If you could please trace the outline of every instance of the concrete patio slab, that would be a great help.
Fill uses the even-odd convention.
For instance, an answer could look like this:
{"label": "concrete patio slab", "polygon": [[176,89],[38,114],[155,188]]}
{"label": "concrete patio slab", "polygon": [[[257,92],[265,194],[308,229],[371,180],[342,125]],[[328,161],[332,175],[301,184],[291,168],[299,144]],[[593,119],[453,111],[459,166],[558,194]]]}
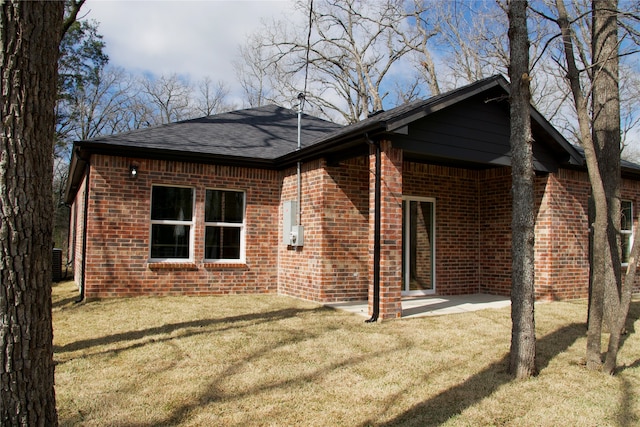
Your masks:
{"label": "concrete patio slab", "polygon": [[[500,308],[510,306],[510,298],[508,297],[484,294],[471,294],[469,295],[447,296],[434,296],[403,298],[402,303],[402,318],[406,318],[443,315],[476,311],[491,308]],[[359,301],[357,302],[346,302],[325,304],[326,306],[346,311],[360,315],[364,317],[369,317],[368,310],[368,305],[366,301]]]}

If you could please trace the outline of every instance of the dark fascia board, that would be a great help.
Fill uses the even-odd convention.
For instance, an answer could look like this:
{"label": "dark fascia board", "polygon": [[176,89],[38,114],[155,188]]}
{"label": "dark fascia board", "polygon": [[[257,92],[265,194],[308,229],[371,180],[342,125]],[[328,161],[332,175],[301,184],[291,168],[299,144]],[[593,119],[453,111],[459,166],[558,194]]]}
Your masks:
{"label": "dark fascia board", "polygon": [[[640,181],[640,165],[630,162],[622,161],[620,171],[621,169],[621,178],[628,179],[636,181]],[[587,168],[586,164],[583,166],[568,166],[567,169],[579,171],[587,172]]]}
{"label": "dark fascia board", "polygon": [[[640,180],[640,164],[635,163],[629,160],[621,159],[620,164],[621,173],[621,177],[636,180]],[[576,151],[584,158],[584,150],[580,147],[575,147]],[[583,169],[587,167],[585,165]]]}
{"label": "dark fascia board", "polygon": [[639,165],[632,163],[630,165],[626,165],[626,164],[621,165],[621,176],[624,178],[632,179],[636,180],[640,180],[640,165]]}
{"label": "dark fascia board", "polygon": [[65,189],[64,198],[65,204],[71,204],[76,195],[85,172],[87,164],[86,159],[82,158],[79,153],[78,154],[75,149],[70,160],[69,173]]}
{"label": "dark fascia board", "polygon": [[548,122],[541,113],[539,113],[532,105],[531,110],[531,118],[541,127],[543,131],[547,133],[569,156],[568,165],[584,166],[584,158],[576,148],[563,137],[557,129]]}

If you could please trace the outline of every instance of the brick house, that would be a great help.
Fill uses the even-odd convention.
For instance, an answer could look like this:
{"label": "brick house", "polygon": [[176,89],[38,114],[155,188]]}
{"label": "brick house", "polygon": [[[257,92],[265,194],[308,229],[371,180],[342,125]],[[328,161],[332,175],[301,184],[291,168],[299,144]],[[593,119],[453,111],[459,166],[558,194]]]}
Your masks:
{"label": "brick house", "polygon": [[[70,257],[74,263],[75,279],[84,298],[143,295],[261,293],[278,293],[320,302],[368,300],[372,316],[383,318],[401,317],[403,296],[483,293],[509,295],[511,275],[511,194],[508,83],[502,76],[495,76],[426,100],[413,102],[343,127],[302,113],[298,150],[298,112],[272,106],[243,110],[75,143],[66,196],[71,209]],[[536,198],[536,293],[539,300],[587,297],[589,234],[588,202],[590,187],[582,154],[562,137],[538,112],[532,109]],[[640,167],[623,162],[623,213],[631,219],[640,201]],[[630,241],[632,221],[623,221],[624,243]]]}

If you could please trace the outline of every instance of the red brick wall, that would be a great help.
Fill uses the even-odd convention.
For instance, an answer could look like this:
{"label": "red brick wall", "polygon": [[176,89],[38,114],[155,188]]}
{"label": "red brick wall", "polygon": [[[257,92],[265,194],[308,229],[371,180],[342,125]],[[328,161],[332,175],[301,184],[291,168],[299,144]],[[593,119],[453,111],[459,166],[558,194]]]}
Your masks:
{"label": "red brick wall", "polygon": [[[638,228],[639,224],[637,219],[640,214],[640,181],[623,180],[621,187],[621,198],[624,200],[629,200],[633,202],[633,210],[634,222],[633,227],[634,233],[639,232]],[[640,270],[636,275],[634,290],[635,293],[640,293]],[[627,268],[623,268],[622,273],[623,279]]]}
{"label": "red brick wall", "polygon": [[[256,293],[277,291],[277,223],[280,194],[280,177],[277,171],[154,160],[132,159],[93,155],[90,180],[91,200],[89,204],[87,234],[88,238],[85,283],[86,298],[138,295]],[[151,184],[188,186],[195,188],[194,261],[177,263],[149,263],[150,205]],[[221,265],[204,262],[204,200],[206,188],[241,190],[246,192],[246,263]],[[129,166],[133,163],[139,164],[138,177],[134,180],[129,177]]]}
{"label": "red brick wall", "polygon": [[323,207],[324,165],[324,161],[315,161],[301,165],[301,176],[302,199],[300,208],[302,212],[301,224],[304,228],[304,245],[300,247],[288,247],[284,245],[282,235],[282,206],[285,201],[297,201],[297,176],[295,167],[288,169],[284,173],[278,218],[279,229],[278,248],[278,267],[277,276],[279,292],[283,294],[311,300],[320,300],[323,264],[323,247],[321,237],[324,212]]}
{"label": "red brick wall", "polygon": [[70,230],[71,238],[69,241],[69,258],[73,264],[74,274],[74,282],[80,287],[82,283],[83,265],[83,245],[84,237],[83,232],[85,212],[85,202],[86,180],[86,175],[77,192],[72,206],[70,220]]}
{"label": "red brick wall", "polygon": [[324,189],[324,221],[322,233],[325,257],[324,282],[324,301],[366,300],[369,282],[369,254],[368,250],[369,232],[369,167],[367,158],[360,157],[346,161],[337,166],[328,166]]}
{"label": "red brick wall", "polygon": [[[380,288],[380,308],[379,315],[380,319],[386,319],[400,317],[402,313],[401,300],[402,265],[402,203],[403,181],[403,155],[402,150],[392,147],[390,142],[385,141],[380,142],[381,150],[381,197]],[[373,278],[373,259],[375,223],[374,219],[375,201],[375,156],[374,147],[371,147],[371,153],[369,157],[370,170],[372,171],[369,176],[369,204],[370,208],[369,223],[369,251],[371,255],[369,274]],[[373,296],[373,279],[370,285],[370,292]],[[370,298],[370,315],[372,310]]]}
{"label": "red brick wall", "polygon": [[[440,295],[459,294],[479,292],[509,296],[511,284],[511,180],[509,167],[479,171],[404,162],[403,191],[405,196],[432,197],[436,199],[436,293]],[[536,240],[535,247],[536,271],[536,297],[543,300],[582,298],[588,295],[588,200],[590,189],[587,173],[562,169],[555,174],[535,176]],[[640,182],[623,180],[622,197],[634,201],[634,216],[640,212]],[[636,291],[640,290],[640,276],[636,281]]]}
{"label": "red brick wall", "polygon": [[[295,167],[282,172],[233,167],[93,155],[90,178],[91,198],[88,209],[87,250],[85,292],[86,298],[150,294],[209,294],[274,292],[322,302],[366,299],[372,285],[374,208],[375,158],[373,154],[332,165],[320,160],[302,165],[302,223],[305,233],[305,245],[299,248],[287,248],[282,242],[282,202],[297,199]],[[381,318],[398,315],[402,270],[402,195],[435,198],[436,238],[436,293],[442,295],[482,292],[509,295],[511,281],[511,181],[509,168],[498,168],[480,171],[402,161],[402,152],[383,143],[381,299]],[[536,292],[539,299],[558,299],[586,297],[588,288],[588,221],[587,202],[590,188],[585,172],[561,170],[556,174],[536,176]],[[194,257],[192,261],[179,263],[149,263],[150,197],[152,183],[195,187]],[[204,239],[203,206],[206,187],[246,191],[246,263],[222,265],[204,262]],[[80,285],[82,270],[82,241],[84,183],[77,194],[72,214],[72,226],[76,236],[72,240],[76,282]],[[640,211],[640,182],[624,180],[622,198],[633,200],[636,217]],[[139,176],[134,180],[129,178],[129,165],[139,164]]]}
{"label": "red brick wall", "polygon": [[[585,173],[561,170],[556,174],[536,176],[534,182],[535,199],[534,204],[536,218],[535,265],[536,299],[560,299],[585,297],[588,286],[588,263],[587,204],[589,188]],[[479,292],[509,296],[511,285],[511,185],[510,168],[501,168],[480,172],[479,189],[479,239],[480,243],[479,260]]]}
{"label": "red brick wall", "polygon": [[435,277],[437,294],[448,295],[476,293],[479,287],[479,275],[478,184],[478,171],[434,165],[405,162],[403,168],[403,194],[407,196],[435,198],[435,216],[436,268]]}
{"label": "red brick wall", "polygon": [[560,169],[557,174],[548,175],[537,218],[536,233],[536,295],[538,299],[552,300],[557,299],[582,298],[588,296],[589,251],[588,199],[590,192],[590,186],[586,173]]}
{"label": "red brick wall", "polygon": [[484,293],[502,295],[510,295],[511,282],[511,168],[496,168],[479,172],[479,191],[478,195],[479,217],[479,276],[478,280],[479,292]]}
{"label": "red brick wall", "polygon": [[[279,240],[279,264],[278,275],[279,293],[324,302],[363,300],[367,299],[368,273],[368,170],[365,158],[357,158],[342,162],[335,166],[327,166],[325,160],[308,163],[302,166],[302,224],[304,228],[304,247],[287,247]],[[297,199],[297,177],[295,167],[285,171],[282,194],[282,202]]]}
{"label": "red brick wall", "polygon": [[[536,235],[536,298],[548,300],[584,298],[588,296],[589,257],[589,231],[588,200],[591,192],[587,173],[563,169],[548,177],[537,220]],[[637,217],[640,200],[640,182],[624,179],[622,183],[621,194],[623,199],[634,201],[634,216]],[[636,280],[635,292],[640,291],[640,276]]]}

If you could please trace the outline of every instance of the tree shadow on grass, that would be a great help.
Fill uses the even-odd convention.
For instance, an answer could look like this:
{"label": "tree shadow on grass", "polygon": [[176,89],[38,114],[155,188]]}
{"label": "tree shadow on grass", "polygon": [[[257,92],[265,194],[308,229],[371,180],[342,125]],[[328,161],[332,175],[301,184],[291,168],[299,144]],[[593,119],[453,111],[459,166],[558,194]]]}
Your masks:
{"label": "tree shadow on grass", "polygon": [[[151,343],[170,342],[177,338],[185,338],[204,334],[219,333],[239,328],[251,327],[278,321],[302,315],[311,315],[315,312],[329,311],[326,307],[320,306],[312,308],[289,308],[260,313],[256,313],[213,319],[207,319],[176,323],[135,331],[126,332],[93,339],[83,340],[57,347],[55,353],[61,353],[79,350],[89,350],[94,347],[100,347],[112,344],[126,344],[123,346],[96,351],[89,355],[85,354],[81,357],[93,356],[104,353],[127,351],[142,347]],[[118,424],[133,427],[139,426],[178,425],[189,417],[190,410],[217,400],[225,394],[220,391],[220,385],[228,376],[236,374],[248,363],[259,358],[272,351],[276,348],[294,344],[300,341],[312,339],[318,335],[308,333],[305,329],[291,334],[276,345],[268,345],[224,370],[201,396],[189,404],[184,405],[174,411],[163,422],[157,422],[136,424],[132,423]],[[84,423],[86,414],[78,410],[76,414],[61,420],[59,425],[78,425]],[[275,384],[267,385],[251,392],[259,392],[263,388],[267,390],[285,386],[293,380],[284,380]],[[228,398],[242,399],[243,394],[239,394]],[[300,380],[302,383],[311,379],[306,377]],[[216,325],[221,327],[211,328]]]}
{"label": "tree shadow on grass", "polygon": [[55,309],[64,307],[68,305],[70,305],[77,302],[78,296],[72,296],[70,297],[58,300],[52,302],[52,309]]}
{"label": "tree shadow on grass", "polygon": [[[385,423],[379,423],[372,419],[362,424],[364,426],[374,425],[383,426],[433,426],[441,424],[494,393],[502,386],[513,380],[508,372],[509,354],[488,366],[483,370],[462,383],[455,386],[417,405],[395,418]],[[555,356],[565,351],[580,337],[584,336],[585,328],[583,324],[574,323],[563,327],[537,340],[537,350],[538,369],[543,370]]]}
{"label": "tree shadow on grass", "polygon": [[[275,344],[268,344],[255,350],[251,355],[231,364],[211,380],[198,398],[175,409],[160,421],[156,420],[152,422],[135,424],[131,423],[126,424],[130,427],[149,427],[159,425],[179,425],[189,420],[194,410],[221,401],[240,401],[249,396],[265,393],[299,385],[306,385],[326,376],[337,370],[348,367],[356,366],[369,360],[398,352],[406,351],[410,346],[410,342],[404,341],[395,346],[355,356],[349,356],[328,364],[319,364],[317,368],[303,374],[290,378],[283,378],[276,381],[259,383],[247,389],[230,392],[225,389],[224,385],[229,378],[242,373],[246,366],[282,348],[319,338],[323,334],[328,331],[312,332],[303,329],[291,333],[291,335]],[[332,310],[321,306],[320,310]]]}
{"label": "tree shadow on grass", "polygon": [[78,290],[74,282],[72,285],[66,281],[61,282],[54,282],[52,285],[52,293],[51,297],[52,303],[52,309],[60,309],[65,307],[70,306],[78,302],[79,295],[80,295]]}
{"label": "tree shadow on grass", "polygon": [[[198,400],[177,409],[162,422],[163,425],[177,425],[189,419],[191,411],[200,407],[224,400],[225,401],[232,400],[239,401],[248,396],[278,390],[289,387],[311,383],[339,369],[349,366],[353,366],[366,361],[370,358],[378,357],[400,350],[397,348],[391,348],[360,356],[346,359],[324,366],[320,366],[314,371],[295,377],[271,383],[265,383],[244,391],[241,391],[232,395],[222,391],[221,387],[227,375],[236,375],[236,368],[241,367],[244,363],[236,365],[225,371],[225,375],[220,375],[212,382],[207,390]],[[259,357],[274,350],[274,348],[265,348],[265,352],[257,352],[252,359]],[[283,341],[282,346],[298,342],[301,340],[293,340],[289,342]],[[140,427],[150,427],[155,424],[141,424]],[[309,339],[315,338],[317,336],[310,336]]]}
{"label": "tree shadow on grass", "polygon": [[[206,328],[217,325],[230,325],[225,328],[216,330],[219,332],[233,328],[235,324],[244,322],[255,323],[271,322],[291,317],[314,310],[323,309],[322,307],[308,309],[300,309],[290,308],[261,313],[253,313],[236,316],[210,319],[204,319],[168,324],[140,330],[124,332],[106,336],[76,341],[62,346],[54,345],[54,353],[59,354],[115,344],[120,343],[132,343],[125,348],[118,347],[117,351],[139,347],[149,342],[137,342],[146,338],[154,342],[162,341],[163,339],[153,339],[154,336],[161,335],[165,336],[184,331],[179,337],[183,337],[212,332]],[[165,339],[171,339],[176,337],[172,336]]]}
{"label": "tree shadow on grass", "polygon": [[[622,335],[620,341],[620,349],[622,349],[627,339],[636,332],[635,329],[635,322],[640,319],[640,301],[632,301],[630,304],[628,313],[627,318],[625,324],[625,331]],[[616,368],[616,372],[620,372],[627,369],[631,369],[637,367],[640,363],[640,358],[630,365],[624,366],[619,366]],[[606,356],[606,349],[602,355],[603,361]],[[609,344],[608,343],[608,339],[604,339],[605,345]]]}

